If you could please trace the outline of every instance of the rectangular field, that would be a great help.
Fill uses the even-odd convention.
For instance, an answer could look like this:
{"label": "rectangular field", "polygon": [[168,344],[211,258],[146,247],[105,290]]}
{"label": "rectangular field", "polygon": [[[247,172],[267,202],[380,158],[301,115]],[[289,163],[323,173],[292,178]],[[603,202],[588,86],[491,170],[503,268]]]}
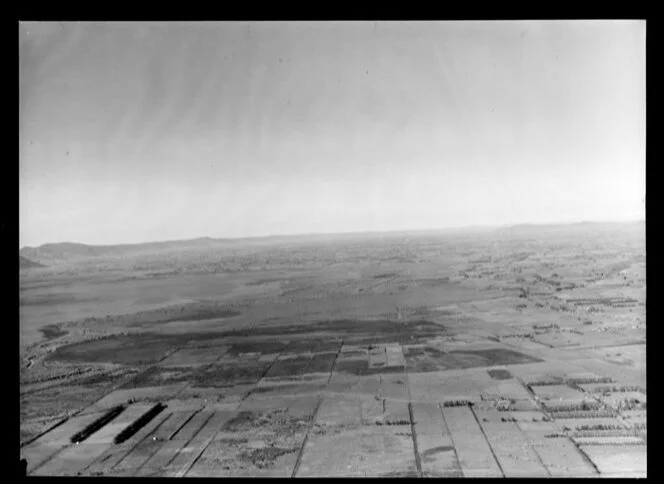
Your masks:
{"label": "rectangular field", "polygon": [[472,409],[468,406],[442,407],[442,413],[453,440],[464,477],[503,477],[503,473],[486,438],[473,413]]}

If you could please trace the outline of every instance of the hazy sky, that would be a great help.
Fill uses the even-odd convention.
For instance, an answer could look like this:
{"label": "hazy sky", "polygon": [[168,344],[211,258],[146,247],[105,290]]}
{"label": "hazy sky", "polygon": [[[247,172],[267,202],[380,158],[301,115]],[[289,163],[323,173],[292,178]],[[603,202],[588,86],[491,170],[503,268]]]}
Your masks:
{"label": "hazy sky", "polygon": [[39,23],[20,23],[20,245],[73,241],[94,244],[136,242],[209,236],[226,237],[298,233],[431,228],[466,225],[645,219],[645,22],[602,21],[526,22]]}

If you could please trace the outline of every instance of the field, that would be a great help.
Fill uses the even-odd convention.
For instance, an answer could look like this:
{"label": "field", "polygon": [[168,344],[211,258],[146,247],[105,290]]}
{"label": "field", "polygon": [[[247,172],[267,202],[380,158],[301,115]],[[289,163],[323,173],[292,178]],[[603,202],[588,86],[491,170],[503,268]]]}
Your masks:
{"label": "field", "polygon": [[503,476],[645,476],[647,451],[645,353],[645,224],[585,224],[564,226],[520,226],[502,229],[200,241],[92,250],[80,254],[30,249],[20,274],[21,322],[21,451],[31,475],[158,476],[396,476],[448,477]]}

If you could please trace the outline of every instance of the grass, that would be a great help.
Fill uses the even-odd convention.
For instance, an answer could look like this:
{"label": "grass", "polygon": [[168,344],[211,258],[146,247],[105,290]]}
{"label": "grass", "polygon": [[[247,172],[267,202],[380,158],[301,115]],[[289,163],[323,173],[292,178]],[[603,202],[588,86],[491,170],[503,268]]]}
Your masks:
{"label": "grass", "polygon": [[59,324],[51,324],[41,327],[39,330],[44,336],[47,340],[51,340],[67,334],[67,331],[62,330]]}
{"label": "grass", "polygon": [[227,386],[232,384],[249,383],[256,383],[264,374],[271,363],[246,363],[233,365],[223,364],[215,364],[199,372],[193,374],[192,381],[192,385],[199,388]]}
{"label": "grass", "polygon": [[414,372],[428,372],[452,369],[460,369],[486,367],[501,365],[533,363],[543,361],[534,357],[508,349],[454,350],[446,352],[430,347],[422,348],[408,348],[403,352],[409,367]]}
{"label": "grass", "polygon": [[232,356],[236,356],[243,353],[251,353],[258,352],[266,354],[283,352],[287,346],[287,342],[270,340],[271,341],[248,341],[240,343],[233,343],[226,355]]}
{"label": "grass", "polygon": [[176,322],[197,321],[221,318],[229,318],[243,314],[235,310],[223,308],[219,308],[217,309],[203,309],[180,315],[175,315],[161,321],[159,321],[165,323],[170,322]]}
{"label": "grass", "polygon": [[143,333],[131,335],[111,336],[88,341],[61,346],[48,356],[48,360],[68,362],[115,363],[130,365],[150,364],[156,362],[175,346],[182,342],[182,337],[177,335],[160,335]]}
{"label": "grass", "polygon": [[244,451],[239,454],[238,457],[241,461],[249,462],[259,469],[263,469],[272,467],[278,457],[285,455],[294,453],[298,451],[298,447],[291,447],[285,448],[269,446],[263,448],[255,449],[248,451]]}
{"label": "grass", "polygon": [[505,380],[513,378],[513,376],[508,370],[500,369],[495,369],[491,370],[487,370],[492,379],[497,380]]}
{"label": "grass", "polygon": [[398,273],[382,273],[384,274],[379,274],[372,277],[375,279],[381,279],[394,277],[398,276]]}
{"label": "grass", "polygon": [[322,354],[315,354],[311,361],[308,368],[308,372],[313,373],[318,373],[322,372],[326,373],[331,370],[337,355],[336,353],[326,353]]}
{"label": "grass", "polygon": [[349,373],[355,375],[359,375],[364,374],[365,371],[368,370],[368,361],[364,360],[340,360],[338,359],[335,364],[334,372],[343,373]]}
{"label": "grass", "polygon": [[131,368],[122,368],[117,370],[104,371],[90,374],[91,375],[85,375],[72,381],[72,383],[80,386],[101,385],[113,385],[123,380],[124,379],[136,374],[140,370]]}
{"label": "grass", "polygon": [[241,411],[236,415],[225,423],[223,429],[232,432],[254,427],[256,423],[260,421],[260,416],[254,412],[246,411]]}
{"label": "grass", "polygon": [[196,372],[194,368],[186,367],[181,368],[177,367],[162,368],[158,367],[150,367],[145,371],[126,383],[121,388],[125,389],[134,388],[140,388],[167,385],[189,381],[193,379]]}
{"label": "grass", "polygon": [[298,376],[307,373],[307,372],[311,359],[310,357],[299,357],[289,360],[279,360],[270,368],[265,376],[267,378]]}

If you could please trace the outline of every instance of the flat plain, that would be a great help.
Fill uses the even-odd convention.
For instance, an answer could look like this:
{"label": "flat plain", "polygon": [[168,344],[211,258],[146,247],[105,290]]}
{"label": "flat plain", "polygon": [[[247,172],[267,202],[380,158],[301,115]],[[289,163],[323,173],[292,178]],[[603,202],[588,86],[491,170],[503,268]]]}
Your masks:
{"label": "flat plain", "polygon": [[22,250],[20,255],[37,264],[25,264],[20,274],[21,450],[31,475],[176,476],[416,476],[425,477],[646,476],[647,437],[646,422],[645,223],[585,223],[565,226],[519,226],[490,229],[225,240],[207,239],[160,244],[96,248],[55,245]]}

